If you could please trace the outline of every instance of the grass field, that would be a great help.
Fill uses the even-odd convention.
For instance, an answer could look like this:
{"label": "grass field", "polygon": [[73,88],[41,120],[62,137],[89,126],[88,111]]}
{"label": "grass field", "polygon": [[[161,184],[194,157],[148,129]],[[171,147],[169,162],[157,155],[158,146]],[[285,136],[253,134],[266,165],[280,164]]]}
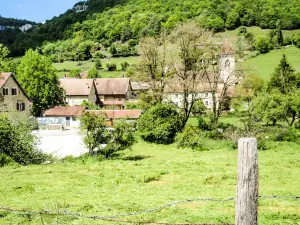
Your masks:
{"label": "grass field", "polygon": [[[100,76],[104,78],[109,77],[121,77],[122,72],[121,69],[121,63],[126,62],[127,62],[131,65],[133,64],[137,64],[139,60],[139,57],[128,57],[124,58],[120,58],[102,59],[101,62],[104,69],[100,72]],[[88,71],[92,68],[94,68],[95,63],[90,61],[84,61],[80,63],[83,63],[79,66],[78,67],[78,62],[70,61],[65,61],[67,62],[59,63],[55,63],[53,64],[56,69],[57,69],[59,77],[63,77],[65,72],[64,71],[74,70],[75,69],[79,69],[83,72]],[[117,71],[107,71],[106,63],[115,63],[117,66]]]}
{"label": "grass field", "polygon": [[296,71],[300,72],[300,49],[293,46],[290,46],[292,47],[273,50],[266,54],[262,54],[254,58],[249,59],[244,62],[243,63],[243,67],[248,71],[251,73],[256,73],[260,75],[265,81],[269,80],[272,75],[272,74],[279,63],[282,56],[284,54],[286,55],[288,60]]}
{"label": "grass field", "polygon": [[[237,162],[237,151],[232,149],[228,142],[207,140],[206,144],[211,150],[199,152],[188,149],[179,149],[174,145],[165,146],[145,143],[141,141],[133,146],[132,150],[127,150],[122,154],[111,160],[102,161],[95,158],[84,158],[72,161],[59,162],[55,164],[23,167],[19,166],[8,166],[0,169],[0,204],[14,208],[30,210],[65,210],[86,215],[113,215],[121,213],[128,213],[156,207],[169,203],[185,199],[210,197],[224,199],[235,196],[236,190]],[[273,150],[259,151],[259,157],[260,195],[266,196],[273,195],[300,195],[300,150],[299,145],[288,143],[273,143]],[[175,223],[211,223],[218,224],[227,223],[234,224],[235,205],[234,201],[220,203],[218,202],[199,201],[179,204],[156,212],[143,214],[135,216],[117,218],[121,220],[162,222]],[[280,224],[300,224],[300,200],[286,199],[261,199],[259,203],[259,224],[269,225]],[[0,224],[125,224],[116,222],[110,222],[62,216],[30,215],[18,215],[7,212],[0,212]],[[141,224],[137,222],[132,224]]]}

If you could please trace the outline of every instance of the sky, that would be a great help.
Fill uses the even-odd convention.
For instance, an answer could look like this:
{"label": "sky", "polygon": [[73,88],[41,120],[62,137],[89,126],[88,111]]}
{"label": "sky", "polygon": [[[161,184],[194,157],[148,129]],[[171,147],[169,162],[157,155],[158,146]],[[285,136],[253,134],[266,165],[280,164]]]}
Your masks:
{"label": "sky", "polygon": [[31,21],[39,22],[43,22],[52,18],[55,16],[58,16],[74,6],[79,0],[0,0],[0,15],[3,17],[13,18],[24,19]]}

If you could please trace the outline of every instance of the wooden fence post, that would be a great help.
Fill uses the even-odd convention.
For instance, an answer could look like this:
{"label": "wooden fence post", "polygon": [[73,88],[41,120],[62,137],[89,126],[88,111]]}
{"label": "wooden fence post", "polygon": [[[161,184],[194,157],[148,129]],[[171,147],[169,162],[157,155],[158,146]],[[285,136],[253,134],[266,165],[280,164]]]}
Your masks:
{"label": "wooden fence post", "polygon": [[258,223],[258,163],[257,140],[254,138],[241,138],[238,142],[238,177],[237,188],[236,211],[236,225],[257,225]]}

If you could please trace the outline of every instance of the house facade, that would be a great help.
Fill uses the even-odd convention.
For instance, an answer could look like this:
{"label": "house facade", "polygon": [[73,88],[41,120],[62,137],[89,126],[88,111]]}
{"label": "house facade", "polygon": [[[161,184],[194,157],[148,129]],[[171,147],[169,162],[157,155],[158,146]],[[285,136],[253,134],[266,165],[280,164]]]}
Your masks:
{"label": "house facade", "polygon": [[78,128],[80,126],[80,122],[79,118],[85,110],[85,107],[81,106],[57,106],[44,112],[43,117],[39,118],[38,119],[39,126],[46,126],[49,128],[57,126],[60,127],[74,128]]}
{"label": "house facade", "polygon": [[132,91],[130,80],[127,78],[97,78],[99,79],[94,79],[97,95],[98,93],[99,104],[102,108],[107,109],[124,109],[127,100],[131,99]]}
{"label": "house facade", "polygon": [[22,112],[29,114],[30,114],[31,105],[32,105],[30,98],[29,98],[16,78],[12,73],[0,73],[0,93],[2,100],[0,103],[0,111],[8,111],[12,110]]}
{"label": "house facade", "polygon": [[[230,79],[235,80],[235,56],[232,47],[226,39],[222,46],[220,57],[218,62],[221,69],[217,74],[213,72],[207,71],[206,75],[195,80],[196,84],[194,83],[190,85],[190,93],[188,97],[188,102],[192,102],[196,100],[201,100],[204,104],[207,109],[213,109],[213,96],[214,84],[217,84],[216,91],[216,100],[217,108],[221,94],[224,89],[224,85],[232,83]],[[184,93],[181,85],[177,85],[178,81],[174,77],[174,81],[169,84],[165,87],[164,94],[164,102],[173,103],[179,107],[183,107],[183,103]],[[230,84],[227,88],[226,96],[231,97],[235,94],[234,93],[235,84]]]}
{"label": "house facade", "polygon": [[96,91],[96,87],[93,79],[75,79],[77,78],[72,79],[64,78],[65,79],[60,79],[60,85],[65,91],[65,97],[66,101],[69,106],[80,106],[85,101],[94,104],[98,104],[99,101],[98,96]]}

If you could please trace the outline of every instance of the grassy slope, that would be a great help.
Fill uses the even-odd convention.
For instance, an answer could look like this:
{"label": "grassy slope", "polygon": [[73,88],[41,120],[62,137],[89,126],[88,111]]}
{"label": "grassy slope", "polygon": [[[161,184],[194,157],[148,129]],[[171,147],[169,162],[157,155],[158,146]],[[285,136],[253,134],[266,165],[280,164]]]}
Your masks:
{"label": "grassy slope", "polygon": [[[0,205],[4,205],[24,209],[40,210],[45,209],[63,209],[88,215],[112,215],[120,213],[127,213],[160,206],[167,203],[185,199],[200,197],[228,198],[235,195],[237,163],[237,152],[229,147],[228,143],[223,141],[216,142],[208,140],[206,144],[213,146],[213,150],[202,152],[197,152],[187,149],[177,149],[175,145],[163,146],[140,142],[134,145],[132,151],[127,150],[125,154],[114,160],[102,161],[91,159],[47,165],[22,167],[11,167],[0,168]],[[260,195],[299,195],[300,178],[300,151],[298,145],[286,143],[274,144],[273,150],[259,151],[260,181]],[[190,202],[171,207],[158,212],[119,219],[138,221],[163,221],[171,223],[234,223],[235,206],[234,202],[221,203],[215,202]],[[262,199],[259,205],[259,222],[264,225],[283,224],[300,224],[300,200],[268,199]],[[83,219],[78,219],[63,217],[36,216],[30,217],[0,213],[0,224],[43,224],[95,224],[119,224],[115,222],[110,223]]]}
{"label": "grassy slope", "polygon": [[244,68],[250,71],[251,72],[259,74],[263,79],[268,80],[271,76],[277,66],[278,65],[283,54],[286,54],[288,60],[294,68],[296,71],[300,71],[300,49],[293,46],[290,47],[281,49],[273,50],[271,52],[257,56],[257,57],[246,60],[243,64]]}
{"label": "grassy slope", "polygon": [[[134,64],[138,63],[139,57],[128,57],[126,58],[120,58],[102,59],[101,61],[102,65],[104,68],[104,70],[100,71],[100,75],[103,77],[121,77],[122,72],[121,69],[121,63],[126,62],[130,64]],[[82,62],[82,66],[77,66],[78,62],[66,61],[68,62],[58,63],[53,63],[54,67],[58,70],[58,76],[61,77],[64,75],[64,70],[69,71],[69,70],[80,69],[82,72],[87,71],[94,67],[95,62],[86,61]],[[119,71],[107,71],[106,63],[114,63],[117,65],[117,70]]]}

